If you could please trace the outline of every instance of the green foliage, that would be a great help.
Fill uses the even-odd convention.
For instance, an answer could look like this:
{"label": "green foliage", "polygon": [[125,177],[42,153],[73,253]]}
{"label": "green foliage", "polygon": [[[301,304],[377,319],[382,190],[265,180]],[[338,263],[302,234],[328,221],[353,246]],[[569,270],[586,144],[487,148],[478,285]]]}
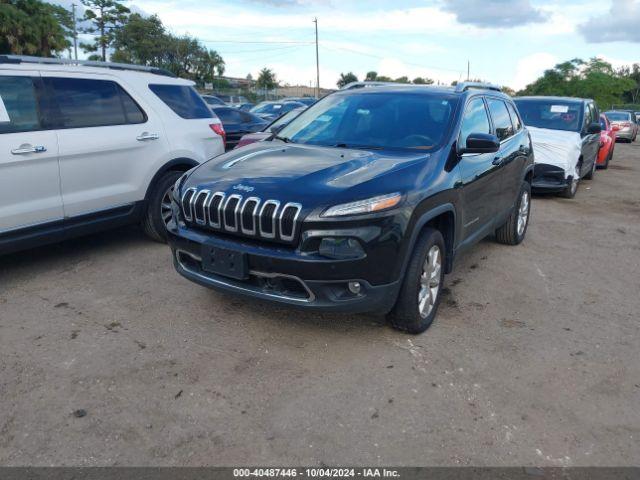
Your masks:
{"label": "green foliage", "polygon": [[336,84],[340,88],[341,88],[348,84],[353,82],[357,82],[358,80],[357,76],[352,72],[347,72],[349,73],[341,73],[339,78]]}
{"label": "green foliage", "polygon": [[394,82],[399,83],[406,84],[410,83],[410,82],[407,76],[402,76],[395,79]]}
{"label": "green foliage", "polygon": [[37,0],[0,0],[0,53],[49,57],[62,53],[71,45],[67,37],[72,26],[71,16],[64,8]]}
{"label": "green foliage", "polygon": [[85,52],[100,52],[102,61],[106,61],[106,51],[113,44],[117,32],[127,21],[130,11],[127,7],[114,0],[81,0],[82,4],[87,8],[83,20],[90,23],[91,26],[81,29],[81,32],[94,35],[94,39],[93,43],[87,44],[80,44]]}
{"label": "green foliage", "polygon": [[412,83],[414,84],[425,85],[430,85],[434,83],[434,80],[430,78],[424,77],[418,77],[414,78]]}
{"label": "green foliage", "polygon": [[594,57],[587,61],[579,59],[574,59],[558,64],[552,69],[546,70],[541,77],[517,94],[524,95],[548,95],[591,98],[597,102],[601,109],[609,108],[612,104],[621,103],[627,94],[638,87],[638,81],[630,77],[631,72],[616,72],[609,62]]}
{"label": "green foliage", "polygon": [[257,78],[256,85],[257,87],[263,90],[271,90],[277,87],[278,84],[275,73],[271,70],[265,67],[259,73],[258,80]]}
{"label": "green foliage", "polygon": [[144,17],[135,13],[130,15],[126,23],[115,31],[112,45],[115,50],[111,57],[111,61],[158,67],[166,69],[181,77],[191,79],[202,85],[206,83],[213,83],[216,78],[224,73],[225,63],[221,56],[214,50],[209,50],[196,39],[187,35],[178,37],[168,32],[165,27],[157,16]]}
{"label": "green foliage", "polygon": [[367,72],[365,77],[365,81],[375,81],[378,77],[377,72],[375,71],[371,71]]}

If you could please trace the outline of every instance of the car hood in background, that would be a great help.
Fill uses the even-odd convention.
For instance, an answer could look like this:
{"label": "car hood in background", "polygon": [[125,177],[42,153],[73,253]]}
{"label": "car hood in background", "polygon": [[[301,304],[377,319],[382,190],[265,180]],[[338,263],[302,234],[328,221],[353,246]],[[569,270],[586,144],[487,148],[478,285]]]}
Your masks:
{"label": "car hood in background", "polygon": [[579,175],[577,165],[581,154],[582,144],[582,140],[580,134],[576,132],[538,128],[527,126],[532,139],[535,162],[537,164],[545,164],[557,166],[561,168],[565,171],[565,177]]}
{"label": "car hood in background", "polygon": [[[192,187],[265,198],[273,198],[282,201],[297,201],[309,206],[340,201],[344,198],[350,200],[410,189],[420,177],[419,171],[425,164],[424,160],[430,155],[423,152],[417,153],[372,151],[272,142],[258,142],[227,153],[201,165],[189,177],[182,188]],[[406,171],[413,168],[417,171]]]}

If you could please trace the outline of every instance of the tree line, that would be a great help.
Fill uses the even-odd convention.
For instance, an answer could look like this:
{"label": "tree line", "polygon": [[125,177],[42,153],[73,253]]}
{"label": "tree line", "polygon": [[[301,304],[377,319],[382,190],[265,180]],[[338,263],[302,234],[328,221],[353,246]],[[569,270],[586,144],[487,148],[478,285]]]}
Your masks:
{"label": "tree line", "polygon": [[[414,84],[429,85],[434,83],[433,79],[425,77],[417,77],[411,80],[406,76],[402,76],[394,79],[388,76],[380,75],[375,71],[368,71],[365,76],[364,81],[369,81],[390,82],[406,84]],[[335,84],[340,88],[341,88],[350,83],[358,81],[358,77],[352,72],[341,73],[339,78]]]}
{"label": "tree line", "polygon": [[[166,69],[181,77],[192,79],[200,84],[220,82],[219,78],[225,71],[225,60],[214,50],[209,49],[196,38],[188,35],[176,35],[170,32],[156,15],[146,17],[132,11],[116,0],[80,0],[85,8],[84,14],[79,20],[78,33],[91,35],[92,41],[80,44],[80,48],[89,55],[87,59],[138,64]],[[71,48],[74,35],[73,14],[60,6],[47,3],[40,0],[0,0],[0,54],[29,55],[47,57],[62,56]]]}

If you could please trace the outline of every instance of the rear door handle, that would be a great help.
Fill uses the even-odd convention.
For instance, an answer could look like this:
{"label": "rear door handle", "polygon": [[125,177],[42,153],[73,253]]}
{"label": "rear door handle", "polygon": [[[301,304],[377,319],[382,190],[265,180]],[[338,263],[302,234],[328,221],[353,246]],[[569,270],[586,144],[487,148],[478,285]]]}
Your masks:
{"label": "rear door handle", "polygon": [[32,153],[41,153],[46,151],[46,148],[43,146],[41,146],[21,145],[20,147],[15,149],[11,150],[11,153],[15,155],[22,155]]}
{"label": "rear door handle", "polygon": [[154,133],[151,133],[145,132],[135,138],[139,141],[142,141],[155,140],[159,139],[159,135]]}

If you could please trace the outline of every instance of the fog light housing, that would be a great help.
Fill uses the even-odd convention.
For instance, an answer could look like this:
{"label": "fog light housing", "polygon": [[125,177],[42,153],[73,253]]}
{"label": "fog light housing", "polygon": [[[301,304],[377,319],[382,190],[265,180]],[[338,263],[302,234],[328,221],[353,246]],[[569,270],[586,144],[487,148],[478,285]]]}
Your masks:
{"label": "fog light housing", "polygon": [[361,285],[360,283],[356,281],[351,281],[353,282],[348,282],[348,289],[352,294],[357,295],[361,292]]}
{"label": "fog light housing", "polygon": [[321,240],[319,247],[319,254],[326,257],[334,259],[350,259],[361,258],[365,256],[365,253],[359,241],[355,238],[341,237],[326,237]]}

